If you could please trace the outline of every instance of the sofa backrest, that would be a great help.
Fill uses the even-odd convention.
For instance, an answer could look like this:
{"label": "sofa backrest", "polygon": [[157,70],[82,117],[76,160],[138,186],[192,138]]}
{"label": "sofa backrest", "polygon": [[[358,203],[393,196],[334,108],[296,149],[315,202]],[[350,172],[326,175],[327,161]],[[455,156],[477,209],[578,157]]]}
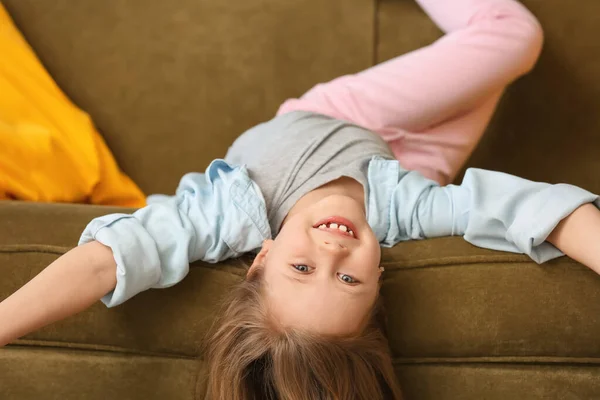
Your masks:
{"label": "sofa backrest", "polygon": [[[297,96],[316,83],[366,68],[373,64],[430,43],[441,34],[412,0],[299,0],[295,1],[261,0],[228,1],[196,0],[126,2],[111,0],[99,2],[4,0],[4,4],[55,80],[79,106],[91,114],[123,169],[148,193],[173,191],[179,178],[186,172],[203,170],[212,159],[222,157],[233,140],[246,129],[273,116],[279,104],[288,97]],[[595,16],[600,15],[600,3],[590,0],[567,5],[561,0],[526,0],[526,5],[539,17],[546,31],[546,45],[541,61],[534,73],[510,88],[470,165],[503,170],[537,180],[572,182],[600,192],[600,181],[589,170],[600,171],[599,140],[600,118],[600,52],[596,50],[600,29]]]}

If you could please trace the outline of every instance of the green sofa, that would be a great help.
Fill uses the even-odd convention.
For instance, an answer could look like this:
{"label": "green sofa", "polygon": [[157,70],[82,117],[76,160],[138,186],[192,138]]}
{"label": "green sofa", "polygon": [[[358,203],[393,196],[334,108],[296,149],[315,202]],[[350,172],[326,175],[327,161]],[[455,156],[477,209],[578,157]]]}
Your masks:
{"label": "green sofa", "polygon": [[[123,169],[148,193],[172,193],[184,172],[204,170],[211,159],[222,156],[233,139],[248,127],[271,117],[282,99],[298,95],[317,82],[359,70],[432,41],[441,34],[412,0],[205,0],[147,1],[1,0],[56,81],[77,104],[91,114]],[[600,399],[600,277],[567,257],[539,266],[524,256],[478,249],[455,237],[401,244],[382,254],[386,270],[383,291],[389,315],[389,337],[397,373],[407,400]],[[242,278],[249,260],[243,258],[218,265],[194,263],[189,276],[174,288],[144,292],[125,304],[109,310],[99,303],[85,312],[27,336],[0,350],[0,399],[186,399],[204,399],[206,370],[200,348],[220,296]],[[546,46],[536,70],[510,87],[469,166],[501,170],[535,180],[572,183],[600,193],[600,1],[526,0],[526,5],[537,15],[545,28]],[[0,202],[0,300],[6,297],[76,243],[83,226],[92,218],[119,209],[86,205]]]}

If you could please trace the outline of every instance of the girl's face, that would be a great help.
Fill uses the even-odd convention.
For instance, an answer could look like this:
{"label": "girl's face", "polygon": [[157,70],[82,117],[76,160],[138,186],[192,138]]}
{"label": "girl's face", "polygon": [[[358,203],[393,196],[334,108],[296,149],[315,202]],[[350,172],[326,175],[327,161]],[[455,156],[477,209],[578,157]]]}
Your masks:
{"label": "girl's face", "polygon": [[378,295],[380,272],[379,268],[380,254],[379,244],[366,219],[363,202],[358,197],[341,194],[328,194],[298,211],[289,214],[276,239],[265,242],[251,269],[263,267],[267,300],[273,317],[283,326],[304,329],[317,333],[333,335],[343,335],[359,331],[368,320],[372,308]]}

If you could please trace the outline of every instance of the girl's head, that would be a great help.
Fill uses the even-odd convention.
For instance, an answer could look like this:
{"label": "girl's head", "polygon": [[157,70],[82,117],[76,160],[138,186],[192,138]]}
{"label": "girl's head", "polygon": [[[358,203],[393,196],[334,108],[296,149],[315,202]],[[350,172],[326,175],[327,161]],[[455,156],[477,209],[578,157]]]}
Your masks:
{"label": "girl's head", "polygon": [[370,311],[366,322],[359,331],[343,335],[328,335],[305,329],[282,326],[272,315],[265,291],[263,269],[259,268],[252,271],[244,282],[239,285],[230,293],[218,318],[207,344],[207,355],[209,367],[209,398],[235,400],[273,400],[277,399],[296,400],[351,400],[401,399],[400,391],[396,381],[386,338],[383,333],[383,311],[379,300]]}
{"label": "girl's head", "polygon": [[378,295],[380,284],[380,250],[378,242],[366,220],[362,188],[350,182],[340,181],[309,193],[292,208],[275,240],[266,241],[250,269],[246,280],[234,290],[226,301],[208,345],[211,393],[214,399],[358,399],[400,398],[387,343],[381,324],[382,311]]}
{"label": "girl's head", "polygon": [[263,269],[264,291],[270,315],[284,327],[301,329],[324,335],[345,335],[360,332],[365,325],[379,293],[381,271],[379,265],[381,252],[379,244],[366,219],[363,188],[357,181],[348,178],[338,180],[310,192],[299,200],[288,214],[275,240],[266,240],[250,269],[250,273],[257,269]]}

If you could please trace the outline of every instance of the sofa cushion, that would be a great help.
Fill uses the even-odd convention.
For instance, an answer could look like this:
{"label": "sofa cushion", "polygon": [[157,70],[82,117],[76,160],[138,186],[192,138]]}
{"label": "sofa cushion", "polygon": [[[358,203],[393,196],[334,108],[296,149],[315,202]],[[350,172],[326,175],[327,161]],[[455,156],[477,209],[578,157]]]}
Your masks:
{"label": "sofa cushion", "polygon": [[488,363],[465,360],[456,362],[422,363],[396,368],[402,384],[405,400],[506,400],[510,399],[521,400],[590,400],[600,398],[600,374],[597,366],[583,363],[563,364],[550,362],[546,364],[538,363],[524,364],[517,362]]}
{"label": "sofa cushion", "polygon": [[203,394],[206,390],[204,382],[205,365],[198,361],[190,358],[129,354],[125,353],[52,348],[24,347],[16,346],[0,350],[0,398],[8,400],[89,400],[117,399],[138,400],[158,399],[181,400],[193,400],[204,399]]}
{"label": "sofa cushion", "polygon": [[382,292],[385,298],[388,314],[391,346],[396,357],[407,362],[417,359],[435,361],[469,357],[487,362],[543,362],[547,361],[566,362],[600,357],[600,345],[597,339],[600,334],[600,280],[595,272],[565,257],[539,265],[522,255],[492,251],[474,247],[460,238],[455,237],[403,243],[384,253],[383,264],[386,269]]}

